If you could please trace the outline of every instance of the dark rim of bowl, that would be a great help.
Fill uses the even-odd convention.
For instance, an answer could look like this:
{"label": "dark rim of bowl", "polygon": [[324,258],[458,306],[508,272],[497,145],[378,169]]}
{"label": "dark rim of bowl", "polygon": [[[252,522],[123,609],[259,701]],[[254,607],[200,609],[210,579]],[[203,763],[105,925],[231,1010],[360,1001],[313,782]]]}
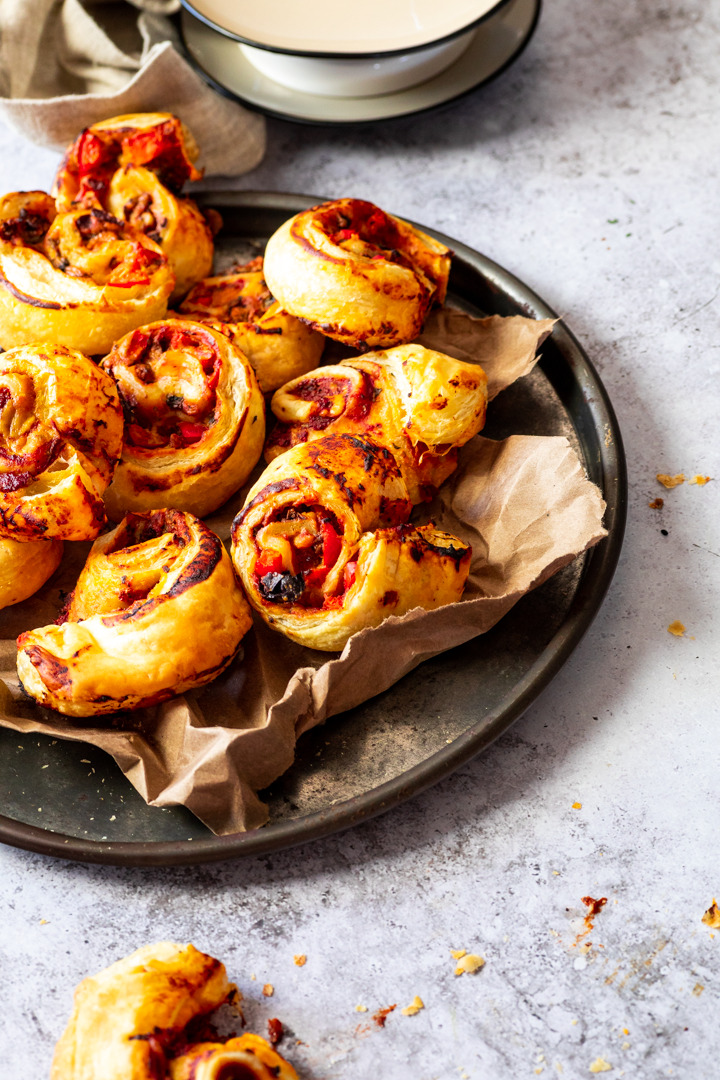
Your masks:
{"label": "dark rim of bowl", "polygon": [[535,9],[532,21],[517,49],[497,68],[490,75],[462,91],[431,105],[421,108],[411,108],[386,117],[372,117],[356,119],[329,119],[309,118],[279,111],[244,98],[228,88],[207,71],[192,54],[189,49],[181,25],[180,33],[186,59],[192,68],[218,93],[222,96],[242,104],[249,109],[271,118],[312,126],[341,126],[350,125],[355,127],[380,123],[390,123],[404,119],[410,116],[421,116],[440,111],[459,101],[492,82],[506,71],[520,56],[525,50],[534,36],[540,19],[543,0],[534,0]]}
{"label": "dark rim of bowl", "polygon": [[291,49],[267,44],[241,35],[222,26],[197,10],[190,0],[181,0],[183,7],[194,17],[218,33],[239,43],[266,51],[293,56],[320,59],[375,59],[408,54],[438,46],[449,42],[478,27],[487,19],[495,15],[514,0],[497,0],[490,10],[456,30],[446,35],[417,45],[388,50],[360,52],[325,51],[306,49]]}
{"label": "dark rim of bowl", "polygon": [[[188,865],[270,853],[338,833],[398,805],[444,779],[485,749],[517,720],[560,670],[592,622],[612,581],[622,546],[627,510],[627,474],[621,434],[615,413],[597,372],[572,332],[549,306],[519,279],[488,258],[452,238],[422,225],[422,230],[453,249],[456,255],[487,280],[492,290],[504,298],[507,312],[540,319],[558,319],[551,338],[564,359],[564,374],[580,392],[591,422],[595,470],[603,477],[601,485],[607,504],[605,523],[609,535],[589,552],[588,559],[563,625],[513,690],[512,699],[470,727],[449,745],[402,774],[358,796],[303,817],[242,833],[190,841],[98,842],[49,831],[0,815],[0,842],[42,854],[89,863],[128,866]],[[201,204],[286,211],[289,215],[321,202],[323,198],[281,193],[233,193],[211,192],[200,198]]]}

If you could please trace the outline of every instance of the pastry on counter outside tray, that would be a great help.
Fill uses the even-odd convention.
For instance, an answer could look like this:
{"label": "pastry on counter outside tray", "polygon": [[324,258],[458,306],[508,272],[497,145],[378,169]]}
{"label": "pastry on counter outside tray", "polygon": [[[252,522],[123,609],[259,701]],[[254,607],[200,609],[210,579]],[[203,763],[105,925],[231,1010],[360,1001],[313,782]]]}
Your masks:
{"label": "pastry on counter outside tray", "polygon": [[236,986],[228,981],[224,964],[189,945],[162,942],[145,946],[93,976],[85,978],[76,989],[72,1016],[55,1049],[49,1080],[255,1080],[298,1080],[296,1071],[263,1038],[248,1034],[221,1043],[193,1036],[193,1025],[209,1022],[210,1013],[239,997]]}

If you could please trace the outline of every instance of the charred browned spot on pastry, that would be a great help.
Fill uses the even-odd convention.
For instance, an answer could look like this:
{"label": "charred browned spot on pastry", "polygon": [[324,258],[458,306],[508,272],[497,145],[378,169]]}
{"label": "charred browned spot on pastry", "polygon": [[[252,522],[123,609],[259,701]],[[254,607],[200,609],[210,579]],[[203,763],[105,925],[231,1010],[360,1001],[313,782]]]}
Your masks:
{"label": "charred browned spot on pastry", "polygon": [[233,535],[238,526],[242,525],[250,510],[270,496],[282,491],[297,489],[301,486],[296,478],[287,478],[287,479],[276,481],[268,485],[261,490],[242,511],[233,524]]}
{"label": "charred browned spot on pastry", "polygon": [[42,681],[50,691],[59,692],[69,687],[71,682],[68,667],[40,646],[30,646],[24,649],[24,644],[30,634],[26,633],[20,635],[17,641],[18,649],[24,650],[28,658],[37,671]]}
{"label": "charred browned spot on pastry", "polygon": [[443,546],[434,544],[429,541],[425,540],[428,549],[443,557],[451,559],[457,567],[465,560],[470,558],[472,553],[470,546]]}
{"label": "charred browned spot on pastry", "polygon": [[387,590],[384,594],[381,600],[382,606],[396,605],[399,599],[399,595],[397,591],[393,590]]}
{"label": "charred browned spot on pastry", "polygon": [[329,479],[332,474],[331,470],[317,464],[313,464],[308,467],[309,471],[313,471],[316,472],[325,479]]}
{"label": "charred browned spot on pastry", "polygon": [[23,292],[14,285],[0,272],[0,287],[4,288],[8,291],[19,301],[33,307],[46,309],[61,310],[63,305],[53,301],[46,301],[29,295]]}

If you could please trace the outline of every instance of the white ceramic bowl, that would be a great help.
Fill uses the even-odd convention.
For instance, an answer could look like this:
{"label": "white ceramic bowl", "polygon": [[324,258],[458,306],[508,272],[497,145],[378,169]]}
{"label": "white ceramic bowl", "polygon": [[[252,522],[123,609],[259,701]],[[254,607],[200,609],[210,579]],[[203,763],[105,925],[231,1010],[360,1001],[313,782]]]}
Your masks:
{"label": "white ceramic bowl", "polygon": [[367,58],[333,59],[294,55],[282,52],[274,52],[242,44],[238,46],[247,60],[266,77],[292,90],[331,97],[366,97],[391,93],[411,87],[433,77],[446,69],[465,51],[475,34],[473,30],[442,44],[416,50],[409,53]]}
{"label": "white ceramic bowl", "polygon": [[253,3],[230,0],[182,0],[183,5],[193,14],[221,33],[248,45],[281,52],[336,59],[344,59],[389,53],[405,54],[415,49],[438,45],[450,38],[469,31],[504,4],[505,0],[364,0],[360,3],[356,0],[257,0]]}

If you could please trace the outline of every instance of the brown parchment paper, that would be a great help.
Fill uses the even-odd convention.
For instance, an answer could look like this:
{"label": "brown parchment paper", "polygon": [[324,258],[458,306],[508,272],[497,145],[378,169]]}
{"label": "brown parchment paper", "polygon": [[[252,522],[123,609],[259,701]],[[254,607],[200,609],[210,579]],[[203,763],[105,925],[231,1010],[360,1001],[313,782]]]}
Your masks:
{"label": "brown parchment paper", "polygon": [[[159,806],[183,804],[216,833],[225,834],[263,825],[268,811],[256,794],[291,766],[297,737],[314,725],[383,691],[424,660],[490,629],[518,599],[604,536],[602,495],[587,478],[567,438],[516,435],[499,442],[477,436],[461,450],[459,466],[432,503],[417,510],[415,517],[431,521],[473,545],[470,579],[461,602],[430,612],[417,609],[352,637],[341,654],[324,653],[299,646],[271,630],[257,617],[234,663],[212,684],[152,709],[120,713],[109,719],[70,720],[38,706],[24,695],[15,672],[15,637],[23,630],[55,621],[64,593],[72,589],[90,545],[68,543],[62,565],[46,587],[30,600],[0,613],[0,724],[22,732],[39,731],[62,738],[87,741],[109,752],[146,801]],[[516,317],[476,319],[457,311],[443,310],[429,320],[420,342],[458,357],[483,363],[492,397],[531,369],[553,323]],[[207,523],[227,542],[233,517],[244,501],[241,491]],[[188,627],[188,633],[202,634],[202,627]]]}

